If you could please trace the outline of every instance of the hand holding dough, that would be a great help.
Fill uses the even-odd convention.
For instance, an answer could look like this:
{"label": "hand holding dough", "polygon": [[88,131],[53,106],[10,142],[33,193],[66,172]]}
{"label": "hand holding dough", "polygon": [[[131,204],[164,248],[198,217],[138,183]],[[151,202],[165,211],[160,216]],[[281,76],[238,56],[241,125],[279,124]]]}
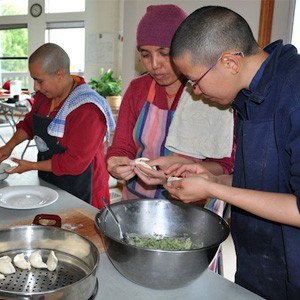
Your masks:
{"label": "hand holding dough", "polygon": [[182,177],[170,176],[169,178],[168,176],[167,182],[175,181],[184,179]]}
{"label": "hand holding dough", "polygon": [[[157,167],[155,166],[151,166],[146,163],[146,161],[149,161],[150,159],[143,157],[139,158],[138,158],[134,160],[137,167],[140,165],[146,168],[153,170],[157,170]],[[148,174],[143,173],[146,175]]]}

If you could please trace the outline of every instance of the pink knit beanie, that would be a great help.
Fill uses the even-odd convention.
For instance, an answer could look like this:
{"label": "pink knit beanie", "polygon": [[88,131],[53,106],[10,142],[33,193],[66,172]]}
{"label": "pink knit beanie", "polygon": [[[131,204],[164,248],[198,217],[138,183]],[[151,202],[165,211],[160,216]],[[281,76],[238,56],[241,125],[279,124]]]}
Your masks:
{"label": "pink knit beanie", "polygon": [[179,7],[175,5],[152,5],[147,7],[146,13],[139,22],[137,30],[137,47],[149,45],[150,46],[157,46],[166,47],[170,48],[172,38],[177,29],[182,22],[187,16],[187,13]]}

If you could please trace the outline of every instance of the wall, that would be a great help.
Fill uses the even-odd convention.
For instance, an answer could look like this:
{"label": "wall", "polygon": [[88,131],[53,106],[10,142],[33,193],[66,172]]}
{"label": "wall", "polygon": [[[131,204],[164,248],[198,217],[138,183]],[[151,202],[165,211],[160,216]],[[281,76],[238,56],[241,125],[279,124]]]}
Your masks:
{"label": "wall", "polygon": [[[86,28],[86,48],[85,77],[87,80],[98,75],[99,69],[104,65],[98,62],[99,57],[103,57],[103,46],[107,41],[112,40],[114,44],[112,52],[114,57],[112,65],[116,75],[122,74],[123,80],[123,92],[126,89],[130,81],[139,74],[142,70],[137,58],[135,36],[138,22],[145,12],[148,5],[155,4],[166,4],[171,3],[179,5],[189,13],[202,6],[207,5],[219,5],[226,6],[240,13],[249,23],[257,38],[259,27],[260,0],[148,0],[86,0],[86,12],[73,14],[64,14],[64,21],[84,20]],[[285,42],[289,42],[291,38],[291,22],[293,15],[293,8],[295,0],[275,0],[275,8],[273,20],[272,41],[281,38]],[[29,55],[44,42],[44,35],[46,22],[60,21],[60,14],[45,15],[43,12],[40,17],[24,16],[19,17],[18,22],[23,23],[28,23],[29,35]],[[1,22],[10,23],[17,23],[13,17],[2,17]],[[38,2],[44,6],[44,0],[29,0],[29,7],[34,3]],[[103,39],[98,38],[102,34]],[[120,41],[124,36],[124,42]]]}
{"label": "wall", "polygon": [[[239,13],[246,19],[253,31],[255,37],[257,38],[259,29],[260,6],[261,0],[221,0],[217,1],[209,0],[161,0],[157,1],[153,0],[124,0],[126,5],[124,7],[124,35],[122,72],[123,82],[123,93],[131,80],[142,71],[137,58],[136,43],[136,30],[138,22],[145,12],[147,7],[152,4],[176,4],[184,9],[189,13],[202,6],[209,5],[218,5],[225,6]],[[290,41],[290,21],[292,17],[292,12],[294,0],[275,0],[272,34],[272,40],[283,39],[285,43]]]}
{"label": "wall", "polygon": [[[120,74],[121,71],[119,67],[118,60],[117,41],[119,29],[119,0],[86,0],[86,11],[77,13],[68,14],[64,14],[63,21],[69,21],[84,20],[86,30],[85,63],[85,77],[87,81],[92,77],[98,76],[101,67],[107,68],[110,67],[115,70],[116,75]],[[61,21],[61,14],[43,14],[39,18],[34,18],[30,16],[28,17],[29,47],[29,55],[44,42],[44,35],[46,22],[50,22]],[[40,2],[44,7],[44,0],[29,0],[29,7],[36,2]]]}
{"label": "wall", "polygon": [[[85,69],[85,77],[87,81],[92,77],[98,76],[101,67],[114,69],[116,76],[121,73],[120,53],[118,49],[122,49],[118,43],[118,36],[123,24],[123,20],[122,0],[86,0],[86,12],[55,14],[45,14],[45,11],[37,18],[31,16],[30,14],[22,16],[10,16],[0,17],[3,24],[9,24],[28,23],[28,39],[29,43],[28,47],[29,55],[37,48],[44,43],[45,39],[46,22],[77,21],[84,21],[86,30]],[[44,0],[28,0],[29,9],[33,3],[38,3],[45,7]],[[29,90],[33,92],[33,82],[30,78]],[[108,48],[110,42],[114,46]],[[102,35],[102,39],[98,38]],[[119,19],[121,22],[119,25]]]}
{"label": "wall", "polygon": [[294,11],[295,4],[296,0],[275,0],[274,11],[273,20],[272,31],[271,40],[273,41],[279,39],[283,39],[284,43],[288,43],[291,41],[292,31],[292,23]]}
{"label": "wall", "polygon": [[123,19],[119,16],[124,13],[121,11],[120,2],[119,0],[86,0],[86,12],[85,17],[86,39],[85,72],[85,78],[89,78],[98,75],[101,67],[107,68],[111,67],[114,71],[114,75],[119,75],[121,72],[119,61],[119,51],[118,38],[120,29],[119,24],[119,20],[123,23]]}

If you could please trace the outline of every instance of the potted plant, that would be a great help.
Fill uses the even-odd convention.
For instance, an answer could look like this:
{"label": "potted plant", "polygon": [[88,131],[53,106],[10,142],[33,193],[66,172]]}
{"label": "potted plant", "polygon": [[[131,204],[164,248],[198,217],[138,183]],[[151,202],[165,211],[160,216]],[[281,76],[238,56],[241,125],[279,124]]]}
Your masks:
{"label": "potted plant", "polygon": [[100,71],[100,75],[99,79],[91,78],[89,82],[90,87],[100,94],[102,96],[106,98],[110,105],[113,110],[118,110],[121,102],[122,82],[122,81],[121,77],[115,78],[113,76],[113,70],[109,69],[106,72],[102,67]]}

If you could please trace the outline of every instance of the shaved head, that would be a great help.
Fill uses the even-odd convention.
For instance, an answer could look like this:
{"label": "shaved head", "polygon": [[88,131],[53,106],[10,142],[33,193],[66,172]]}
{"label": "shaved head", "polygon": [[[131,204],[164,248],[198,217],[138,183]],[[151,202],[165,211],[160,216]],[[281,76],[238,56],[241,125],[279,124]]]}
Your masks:
{"label": "shaved head", "polygon": [[39,62],[44,72],[50,75],[56,74],[60,70],[64,70],[65,74],[70,74],[70,59],[67,53],[61,47],[56,44],[52,43],[46,43],[38,48],[37,50],[33,52],[29,59],[29,65],[33,63]]}

